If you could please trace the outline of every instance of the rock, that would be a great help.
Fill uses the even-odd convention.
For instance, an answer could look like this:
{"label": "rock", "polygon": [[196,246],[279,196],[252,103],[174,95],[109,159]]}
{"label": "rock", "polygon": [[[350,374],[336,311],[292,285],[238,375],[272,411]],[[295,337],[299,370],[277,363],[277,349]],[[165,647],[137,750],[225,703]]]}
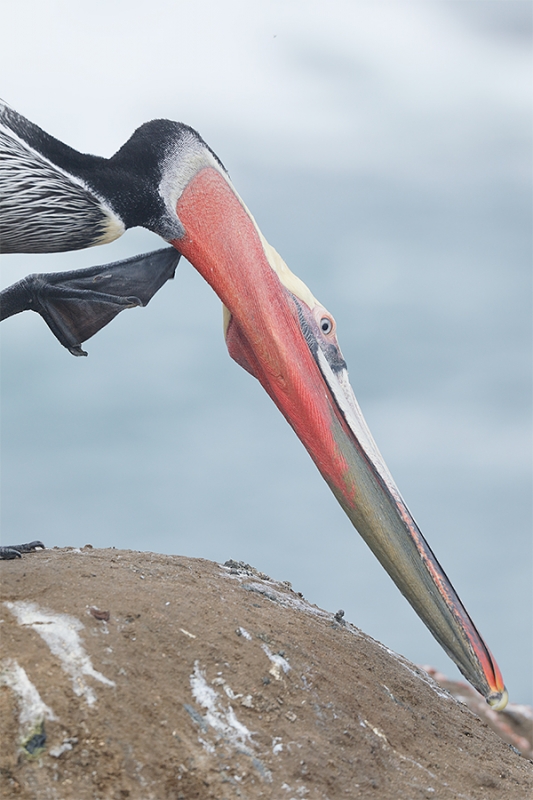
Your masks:
{"label": "rock", "polygon": [[432,667],[426,666],[422,668],[458,700],[464,703],[505,741],[512,746],[526,758],[533,759],[533,710],[531,706],[509,703],[503,711],[497,712],[490,708],[476,690],[468,684],[461,681],[453,681]]}
{"label": "rock", "polygon": [[1,798],[68,800],[222,800],[266,798],[277,800],[356,798],[465,798],[516,800],[533,796],[533,766],[422,670],[370,638],[349,623],[306,602],[285,583],[280,583],[237,561],[225,566],[201,560],[147,553],[90,549],[48,550],[1,565],[2,672],[0,680]]}

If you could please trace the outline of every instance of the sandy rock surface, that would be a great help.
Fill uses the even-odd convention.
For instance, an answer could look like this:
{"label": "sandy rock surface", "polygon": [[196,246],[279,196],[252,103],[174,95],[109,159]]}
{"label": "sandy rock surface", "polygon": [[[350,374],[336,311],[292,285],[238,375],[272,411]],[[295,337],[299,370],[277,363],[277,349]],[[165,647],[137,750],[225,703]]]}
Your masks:
{"label": "sandy rock surface", "polygon": [[0,693],[0,797],[7,798],[66,800],[175,800],[257,798],[280,800],[355,798],[410,798],[524,800],[533,796],[533,767],[467,708],[438,686],[426,673],[333,615],[309,604],[286,584],[278,583],[253,570],[174,556],[88,548],[81,550],[52,549],[0,564],[2,665]]}
{"label": "sandy rock surface", "polygon": [[497,712],[491,709],[480,694],[468,684],[463,681],[453,681],[430,666],[425,666],[424,670],[435,679],[441,687],[445,689],[457,699],[466,705],[504,740],[520,752],[522,756],[533,762],[533,706],[509,703],[503,712]]}

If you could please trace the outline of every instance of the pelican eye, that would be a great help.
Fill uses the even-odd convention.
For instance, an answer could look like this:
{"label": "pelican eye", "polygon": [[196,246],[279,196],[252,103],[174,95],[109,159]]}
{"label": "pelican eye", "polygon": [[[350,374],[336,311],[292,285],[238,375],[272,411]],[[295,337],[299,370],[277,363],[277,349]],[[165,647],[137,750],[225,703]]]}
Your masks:
{"label": "pelican eye", "polygon": [[327,317],[322,317],[320,321],[320,328],[322,332],[323,333],[327,335],[331,332],[333,328],[333,324],[331,319]]}

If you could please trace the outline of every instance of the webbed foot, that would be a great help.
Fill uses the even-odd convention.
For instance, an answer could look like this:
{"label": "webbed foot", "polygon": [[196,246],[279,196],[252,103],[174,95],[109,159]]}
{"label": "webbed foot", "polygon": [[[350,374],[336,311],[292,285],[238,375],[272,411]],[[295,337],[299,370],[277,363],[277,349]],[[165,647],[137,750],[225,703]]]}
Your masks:
{"label": "webbed foot", "polygon": [[17,545],[0,546],[0,560],[8,560],[22,557],[22,554],[33,552],[45,548],[44,544],[40,541],[36,540],[28,543]]}
{"label": "webbed foot", "polygon": [[0,292],[0,320],[26,310],[33,310],[40,314],[56,337],[74,356],[88,355],[80,345],[110,322],[122,309],[138,306],[145,306],[167,280],[173,278],[180,255],[172,246],[164,249],[109,264],[73,271],[30,275]]}

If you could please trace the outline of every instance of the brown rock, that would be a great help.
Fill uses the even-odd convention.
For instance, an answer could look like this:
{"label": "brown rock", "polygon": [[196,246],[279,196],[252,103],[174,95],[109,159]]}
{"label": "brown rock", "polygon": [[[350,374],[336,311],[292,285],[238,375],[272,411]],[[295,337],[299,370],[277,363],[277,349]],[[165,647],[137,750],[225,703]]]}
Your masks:
{"label": "brown rock", "polygon": [[531,706],[509,703],[503,711],[497,712],[490,708],[479,694],[469,685],[461,681],[454,681],[431,667],[423,667],[438,683],[458,700],[464,703],[505,741],[515,747],[525,758],[533,759],[533,710]]}
{"label": "brown rock", "polygon": [[[3,669],[0,691],[1,797],[61,800],[221,800],[265,798],[280,800],[355,798],[410,798],[524,800],[533,794],[533,768],[476,716],[439,687],[425,672],[368,637],[350,624],[306,602],[286,584],[275,582],[247,565],[221,566],[207,561],[127,551],[54,549],[1,564],[1,625]],[[89,609],[110,609],[109,621],[94,616]]]}

